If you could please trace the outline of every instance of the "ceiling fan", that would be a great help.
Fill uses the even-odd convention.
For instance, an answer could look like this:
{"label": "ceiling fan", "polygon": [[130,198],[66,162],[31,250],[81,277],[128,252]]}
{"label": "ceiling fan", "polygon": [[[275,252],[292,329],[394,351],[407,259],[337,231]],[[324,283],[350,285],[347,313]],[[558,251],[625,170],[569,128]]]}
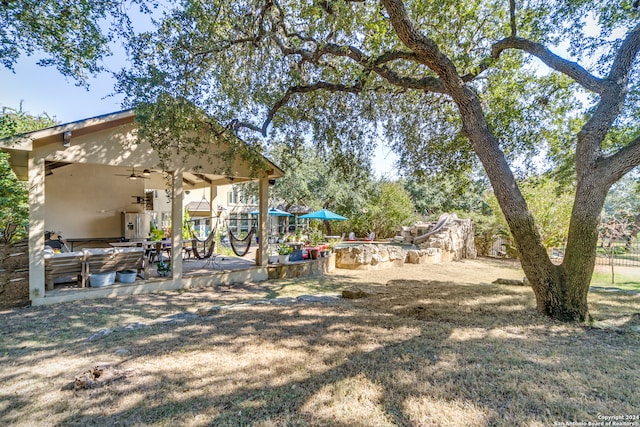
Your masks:
{"label": "ceiling fan", "polygon": [[132,171],[131,174],[126,175],[122,174],[114,174],[117,176],[122,176],[127,177],[131,180],[142,179],[149,179],[151,173],[149,169],[144,169],[142,173],[141,174],[137,174],[135,170],[135,167],[132,167]]}

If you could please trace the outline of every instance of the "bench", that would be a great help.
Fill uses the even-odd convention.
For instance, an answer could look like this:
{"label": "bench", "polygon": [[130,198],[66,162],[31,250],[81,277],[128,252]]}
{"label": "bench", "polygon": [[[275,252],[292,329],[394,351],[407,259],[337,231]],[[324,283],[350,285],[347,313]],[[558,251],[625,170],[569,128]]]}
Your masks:
{"label": "bench", "polygon": [[73,277],[80,283],[81,287],[85,287],[84,262],[84,252],[71,252],[67,253],[45,253],[44,257],[45,269],[45,282],[47,290],[54,290],[54,283],[56,279],[65,279]]}
{"label": "bench", "polygon": [[81,252],[54,253],[50,250],[45,250],[44,258],[45,270],[45,280],[46,290],[53,290],[55,281],[77,281],[81,287],[85,288],[90,274],[114,271],[134,270],[139,277],[146,280],[149,276],[144,248],[111,248],[107,249],[86,249]]}
{"label": "bench", "polygon": [[148,269],[145,260],[145,252],[144,248],[117,248],[115,249],[85,249],[84,271],[83,275],[85,280],[93,273],[100,273],[113,271],[134,270],[142,279],[148,279]]}

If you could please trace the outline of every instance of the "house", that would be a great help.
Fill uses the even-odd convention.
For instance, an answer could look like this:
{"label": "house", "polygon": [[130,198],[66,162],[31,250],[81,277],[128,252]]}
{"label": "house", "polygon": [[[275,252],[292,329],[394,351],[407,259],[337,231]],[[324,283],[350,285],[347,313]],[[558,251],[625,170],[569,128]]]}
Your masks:
{"label": "house", "polygon": [[[172,270],[170,279],[150,279],[127,286],[80,289],[62,293],[45,290],[45,265],[43,252],[46,230],[60,231],[65,239],[78,248],[122,239],[123,235],[123,213],[155,213],[155,222],[160,224],[169,218],[171,224],[182,224],[184,196],[186,192],[192,193],[209,191],[209,200],[218,187],[253,180],[258,181],[259,195],[256,201],[259,208],[258,235],[266,235],[269,181],[284,176],[283,171],[263,156],[263,167],[257,177],[243,161],[237,159],[229,169],[217,153],[222,153],[225,143],[211,144],[209,159],[193,156],[173,155],[169,160],[170,167],[164,171],[159,168],[159,157],[148,142],[136,143],[135,111],[127,110],[82,120],[32,132],[9,141],[3,141],[2,150],[10,153],[10,165],[20,180],[28,180],[30,216],[29,243],[29,291],[32,304],[37,305],[91,298],[211,285],[217,283],[267,279],[267,239],[260,239],[255,266],[248,270],[208,276],[183,277],[181,227],[171,227],[170,233]],[[161,202],[162,193],[169,195]]]}

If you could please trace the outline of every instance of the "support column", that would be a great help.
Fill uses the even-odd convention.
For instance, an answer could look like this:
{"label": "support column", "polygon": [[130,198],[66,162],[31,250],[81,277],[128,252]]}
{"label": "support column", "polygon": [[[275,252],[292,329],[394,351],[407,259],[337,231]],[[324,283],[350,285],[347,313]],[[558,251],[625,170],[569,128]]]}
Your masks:
{"label": "support column", "polygon": [[29,205],[29,232],[28,236],[29,246],[29,297],[32,302],[45,296],[44,245],[45,240],[44,236],[45,222],[45,162],[43,158],[34,158],[32,153],[30,153],[28,164],[28,171],[29,191],[28,195]]}
{"label": "support column", "polygon": [[269,182],[268,177],[262,177],[259,181],[259,211],[258,236],[259,234],[258,250],[256,256],[256,266],[267,266],[268,260],[268,208]]}
{"label": "support column", "polygon": [[175,281],[181,280],[183,271],[182,258],[183,248],[182,234],[183,212],[183,174],[184,168],[180,167],[172,172],[172,234],[171,238],[172,246],[171,256],[172,278]]}
{"label": "support column", "polygon": [[217,205],[214,204],[214,200],[216,200],[217,196],[217,186],[211,186],[209,187],[210,191],[209,190],[210,194],[209,201],[210,199],[210,214],[211,218],[216,217],[217,215]]}

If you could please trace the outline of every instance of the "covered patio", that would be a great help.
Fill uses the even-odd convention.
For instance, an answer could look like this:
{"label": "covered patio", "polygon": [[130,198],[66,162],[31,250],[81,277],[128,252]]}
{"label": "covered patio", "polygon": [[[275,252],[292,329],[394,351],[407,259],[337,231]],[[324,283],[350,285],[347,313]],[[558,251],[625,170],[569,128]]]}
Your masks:
{"label": "covered patio", "polygon": [[255,250],[255,262],[246,258],[216,257],[198,269],[195,261],[183,262],[183,240],[181,226],[173,226],[168,230],[169,259],[172,266],[169,277],[150,276],[146,279],[139,278],[133,283],[96,288],[67,286],[48,289],[45,283],[45,230],[59,232],[76,246],[74,251],[84,248],[106,247],[111,243],[125,240],[124,214],[135,214],[144,219],[144,214],[153,211],[154,195],[148,188],[164,190],[170,197],[166,200],[171,204],[170,224],[177,225],[183,224],[183,196],[185,191],[208,187],[213,196],[218,185],[258,180],[259,196],[258,236],[267,236],[269,182],[284,175],[283,171],[263,156],[263,167],[256,172],[238,158],[229,166],[222,159],[226,143],[211,143],[206,156],[175,154],[169,160],[170,167],[161,170],[159,158],[148,142],[136,143],[135,111],[127,110],[32,132],[3,143],[2,150],[11,153],[10,163],[18,178],[29,182],[29,294],[32,305],[38,305],[93,298],[248,281],[267,280],[267,239],[260,239]]}

